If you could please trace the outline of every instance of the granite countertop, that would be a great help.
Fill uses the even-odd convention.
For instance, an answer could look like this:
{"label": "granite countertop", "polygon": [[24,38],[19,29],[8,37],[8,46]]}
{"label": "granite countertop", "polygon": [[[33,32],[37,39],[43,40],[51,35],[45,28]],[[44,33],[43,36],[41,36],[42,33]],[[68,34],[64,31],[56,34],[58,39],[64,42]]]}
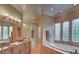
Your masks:
{"label": "granite countertop", "polygon": [[[30,41],[27,39],[23,39],[25,40],[18,42],[20,41],[16,42],[18,41],[11,43],[10,42],[7,46],[6,44],[5,46],[0,48],[0,51],[7,49],[11,47],[17,46],[24,43]],[[0,42],[0,43],[4,43],[2,42]]]}

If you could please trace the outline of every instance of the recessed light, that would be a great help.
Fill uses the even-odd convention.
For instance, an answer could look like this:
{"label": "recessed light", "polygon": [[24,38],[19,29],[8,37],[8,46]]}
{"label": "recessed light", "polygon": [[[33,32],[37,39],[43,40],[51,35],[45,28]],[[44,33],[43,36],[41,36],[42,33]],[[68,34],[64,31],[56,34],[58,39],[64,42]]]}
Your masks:
{"label": "recessed light", "polygon": [[52,11],[53,11],[53,8],[49,9]]}
{"label": "recessed light", "polygon": [[61,13],[64,11],[60,10]]}

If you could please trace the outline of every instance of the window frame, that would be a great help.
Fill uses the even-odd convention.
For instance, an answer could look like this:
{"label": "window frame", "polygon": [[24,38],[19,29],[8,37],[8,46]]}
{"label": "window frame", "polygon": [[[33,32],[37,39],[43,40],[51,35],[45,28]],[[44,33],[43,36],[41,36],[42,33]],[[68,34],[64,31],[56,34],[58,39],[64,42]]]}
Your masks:
{"label": "window frame", "polygon": [[[61,43],[61,23],[60,22],[56,22],[54,25],[54,42],[57,43]],[[55,34],[55,29],[56,31],[55,26],[55,24],[59,23],[60,23],[60,40],[56,40],[55,37],[56,37]]]}
{"label": "window frame", "polygon": [[[75,46],[79,47],[79,42],[73,42],[72,40],[72,45]],[[79,19],[79,18],[74,18],[73,20],[72,18],[71,25],[73,21],[77,19]],[[72,35],[72,33],[70,34]],[[72,36],[70,37],[72,38]]]}
{"label": "window frame", "polygon": [[[75,18],[73,19],[60,21],[55,22],[54,24],[54,28],[55,28],[55,24],[57,23],[61,23],[61,32],[60,36],[61,34],[60,39],[61,37],[60,41],[55,40],[55,33],[54,34],[54,43],[58,43],[63,44],[70,45],[74,46],[79,47],[79,42],[73,42],[72,39],[72,21],[78,19],[79,19],[79,18]],[[65,22],[68,21],[69,23],[69,41],[64,41],[63,38],[63,22]],[[53,31],[55,32],[55,30]]]}
{"label": "window frame", "polygon": [[[63,21],[62,24],[62,34],[61,32],[62,36],[61,35],[62,38],[62,43],[65,44],[70,44],[70,39],[71,41],[70,36],[70,21],[66,20],[68,21]],[[68,32],[69,30],[68,36],[69,36],[67,41],[65,41],[63,35],[64,35],[63,31],[64,32],[63,28],[64,24],[64,22],[69,22],[68,27]]]}
{"label": "window frame", "polygon": [[[2,26],[0,26],[1,27],[0,31],[1,29],[1,33],[0,34],[2,34],[2,30]],[[1,36],[0,41],[2,41],[2,35]]]}
{"label": "window frame", "polygon": [[[70,45],[71,45],[71,44],[70,40],[71,41],[70,37],[71,39],[70,34],[70,24],[71,26],[70,22],[72,21],[66,20],[62,21],[59,21],[55,22],[54,27],[55,29],[55,25],[56,23],[60,23],[60,41],[57,40],[56,41],[54,37],[54,42],[57,43],[65,44]],[[68,41],[64,41],[63,38],[63,23],[68,21],[69,23],[69,40]],[[54,35],[55,38],[55,33]],[[55,32],[55,30],[53,31]]]}
{"label": "window frame", "polygon": [[[3,41],[8,41],[9,39],[9,27],[7,26],[3,26],[2,28],[2,37]],[[8,36],[7,34],[8,39],[5,39],[3,38],[4,34],[3,36],[4,31],[3,33],[4,28],[3,30],[4,27],[7,27],[7,32]]]}
{"label": "window frame", "polygon": [[[13,30],[13,26],[1,25],[1,33],[2,39],[0,41],[10,41],[9,34],[10,31],[9,28],[12,27],[12,32]],[[8,27],[8,39],[3,39],[3,27],[6,26]]]}

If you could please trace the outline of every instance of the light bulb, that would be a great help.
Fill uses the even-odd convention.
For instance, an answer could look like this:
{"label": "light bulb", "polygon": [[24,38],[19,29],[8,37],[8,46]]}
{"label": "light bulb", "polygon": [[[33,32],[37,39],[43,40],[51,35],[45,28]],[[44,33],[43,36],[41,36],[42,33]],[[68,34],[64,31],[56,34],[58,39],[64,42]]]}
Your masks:
{"label": "light bulb", "polygon": [[25,26],[25,24],[22,25]]}
{"label": "light bulb", "polygon": [[18,20],[18,22],[21,22],[21,20]]}
{"label": "light bulb", "polygon": [[52,11],[53,11],[53,8],[49,9]]}

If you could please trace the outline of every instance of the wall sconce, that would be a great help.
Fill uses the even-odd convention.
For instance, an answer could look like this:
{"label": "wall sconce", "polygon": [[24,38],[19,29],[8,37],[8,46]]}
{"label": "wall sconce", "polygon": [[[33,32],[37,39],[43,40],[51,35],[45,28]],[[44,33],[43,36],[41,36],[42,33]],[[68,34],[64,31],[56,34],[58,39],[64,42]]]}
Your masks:
{"label": "wall sconce", "polygon": [[21,22],[22,21],[18,19],[8,15],[9,16],[5,15],[0,15],[0,19],[6,21],[7,21],[18,24],[19,23],[20,25]]}

